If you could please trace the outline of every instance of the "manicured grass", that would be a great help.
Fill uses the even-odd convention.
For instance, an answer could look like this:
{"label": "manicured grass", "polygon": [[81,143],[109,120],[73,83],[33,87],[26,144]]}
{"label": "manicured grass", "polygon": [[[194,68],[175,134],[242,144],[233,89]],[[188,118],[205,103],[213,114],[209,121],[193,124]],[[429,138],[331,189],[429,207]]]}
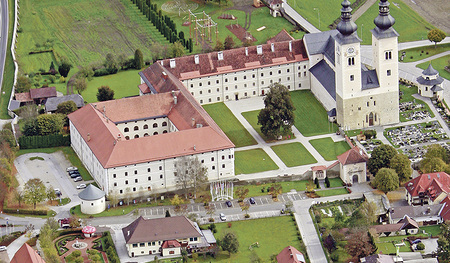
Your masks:
{"label": "manicured grass", "polygon": [[362,129],[357,129],[353,130],[345,131],[345,134],[349,137],[353,137],[359,134],[360,134],[361,130]]}
{"label": "manicured grass", "polygon": [[17,154],[17,156],[28,153],[49,153],[47,154],[53,153],[58,151],[62,151],[67,159],[71,162],[72,166],[73,166],[77,167],[80,173],[82,178],[86,181],[93,180],[92,176],[91,176],[78,157],[71,147],[55,147],[53,148],[47,148],[31,149],[19,150]]}
{"label": "manicured grass", "polygon": [[424,230],[426,233],[430,234],[434,237],[439,236],[441,233],[440,225],[432,225],[430,226],[424,226],[420,227],[420,230]]}
{"label": "manicured grass", "polygon": [[415,86],[413,86],[409,87],[402,84],[400,84],[399,87],[400,91],[404,92],[403,93],[402,97],[401,95],[400,103],[405,102],[413,101],[416,98],[412,97],[413,94],[417,94],[418,92],[418,88]]}
{"label": "manicured grass", "polygon": [[[390,13],[395,18],[396,22],[393,27],[400,35],[398,39],[399,42],[403,42],[427,39],[427,35],[428,31],[435,28],[434,26],[429,23],[407,5],[400,1],[395,1],[395,3],[391,1],[390,4]],[[375,26],[373,22],[374,18],[378,16],[378,0],[358,19],[356,21],[358,28],[358,36],[364,40],[361,44],[367,45],[371,44],[371,33],[369,30],[374,28]],[[361,36],[361,26],[364,33]]]}
{"label": "manicured grass", "polygon": [[[229,255],[228,252],[220,251],[217,255],[216,259],[212,260],[208,257],[205,259],[199,257],[199,262],[235,262],[239,263],[244,262],[249,262],[249,259],[252,253],[256,253],[265,262],[269,262],[270,256],[273,254],[277,254],[285,247],[290,245],[293,246],[306,255],[306,251],[302,249],[298,240],[295,222],[288,216],[284,216],[278,217],[231,222],[232,226],[228,229],[228,223],[224,223],[216,224],[217,232],[215,236],[217,240],[224,236],[227,231],[231,231],[235,233],[239,242],[239,249],[238,253]],[[249,247],[256,242],[260,243],[258,247],[253,248],[253,251],[249,251]]]}
{"label": "manicured grass", "polygon": [[14,66],[13,59],[11,53],[11,48],[12,34],[14,23],[14,0],[8,0],[9,12],[9,26],[8,33],[7,48],[4,69],[3,75],[3,79],[0,96],[0,119],[8,119],[12,118],[8,115],[8,111],[7,109],[9,102],[13,86],[14,80]]}
{"label": "manicured grass", "polygon": [[275,170],[280,169],[267,154],[263,149],[258,148],[258,149],[247,150],[243,151],[235,151],[235,175],[244,174],[249,174],[262,172],[271,170]]}
{"label": "manicured grass", "polygon": [[320,153],[325,160],[329,161],[336,160],[336,157],[341,154],[350,149],[350,146],[344,141],[335,142],[330,138],[328,137],[326,138],[310,140],[310,142],[315,149]]}
{"label": "manicured grass", "polygon": [[409,49],[399,51],[398,58],[399,56],[399,62],[403,52],[405,52],[406,53],[404,58],[402,62],[412,62],[420,60],[425,59],[432,56],[449,50],[450,48],[450,43],[445,43],[447,44],[442,44],[438,45],[435,47],[434,45],[430,46],[420,47]]}
{"label": "manicured grass", "polygon": [[[374,244],[377,246],[377,253],[388,254],[394,254],[396,253],[396,249],[395,245],[391,242],[382,242],[384,243],[379,242]],[[405,245],[400,247],[400,252],[412,252],[410,248],[410,244],[408,241],[404,241]]]}
{"label": "manicured grass", "polygon": [[341,179],[342,178],[336,177],[338,178],[331,178],[329,179],[330,183],[330,188],[338,187],[342,187],[342,183],[343,183]]}
{"label": "manicured grass", "polygon": [[326,111],[320,103],[309,90],[301,90],[299,91],[294,91],[290,93],[292,101],[296,109],[295,112],[295,127],[305,136],[311,136],[336,132],[338,128],[336,124],[328,122],[328,116]]}
{"label": "manicured grass", "polygon": [[[447,79],[448,80],[450,80],[450,73],[445,70],[444,67],[449,65],[450,55],[448,55],[443,57],[432,60],[431,59],[431,64],[432,64],[434,69],[436,69],[439,73],[440,76]],[[425,62],[418,65],[416,66],[422,69],[426,69],[428,66],[430,62],[428,61],[429,62]]]}
{"label": "manicured grass", "polygon": [[338,195],[348,194],[348,191],[344,188],[337,188],[339,189],[334,189],[324,190],[316,191],[316,195],[317,194],[321,197],[333,196]]}
{"label": "manicured grass", "polygon": [[300,166],[310,164],[318,162],[317,161],[302,144],[298,142],[293,142],[295,143],[283,144],[270,147],[273,148],[272,149],[288,167]]}
{"label": "manicured grass", "polygon": [[216,103],[214,104],[204,105],[203,107],[225,133],[228,137],[235,145],[236,147],[240,147],[258,144],[255,140],[228,108],[224,103]]}
{"label": "manicured grass", "polygon": [[[247,197],[253,197],[267,195],[267,188],[271,186],[273,184],[271,183],[264,183],[266,184],[253,185],[249,185],[239,186],[235,187],[235,191],[238,188],[245,188],[249,189],[249,191]],[[309,181],[307,180],[301,180],[301,181],[279,182],[277,183],[281,184],[283,193],[289,192],[293,189],[297,190],[298,191],[304,191],[306,190],[306,186]],[[264,189],[264,192],[261,190]]]}
{"label": "manicured grass", "polygon": [[[341,4],[341,0],[316,1],[314,0],[288,0],[289,5],[293,8],[302,16],[317,28],[322,31],[326,31],[329,30],[328,26],[336,19],[341,16],[340,9],[342,8]],[[319,14],[320,16],[320,29],[319,26]],[[355,0],[350,0],[351,3],[355,2]],[[316,10],[313,9],[316,8]]]}

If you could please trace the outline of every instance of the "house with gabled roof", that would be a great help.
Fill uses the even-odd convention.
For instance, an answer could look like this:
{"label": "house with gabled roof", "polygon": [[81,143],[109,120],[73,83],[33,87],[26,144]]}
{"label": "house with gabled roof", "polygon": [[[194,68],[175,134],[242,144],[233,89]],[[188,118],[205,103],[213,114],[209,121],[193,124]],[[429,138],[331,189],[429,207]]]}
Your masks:
{"label": "house with gabled roof", "polygon": [[373,228],[380,237],[389,236],[401,235],[412,234],[417,234],[419,229],[419,226],[417,222],[409,217],[408,215],[405,215],[398,223],[394,224],[385,224],[372,226],[371,228]]}
{"label": "house with gabled roof", "polygon": [[44,259],[37,253],[37,251],[32,248],[26,243],[24,243],[14,255],[10,262],[13,263],[45,263]]}
{"label": "house with gabled roof", "polygon": [[439,204],[450,192],[450,175],[444,172],[437,172],[431,173],[423,174],[413,179],[406,183],[405,187],[407,191],[406,196],[409,205],[428,205]]}
{"label": "house with gabled roof", "polygon": [[276,258],[278,263],[305,263],[306,261],[304,255],[294,247],[292,246],[287,246],[278,254]]}

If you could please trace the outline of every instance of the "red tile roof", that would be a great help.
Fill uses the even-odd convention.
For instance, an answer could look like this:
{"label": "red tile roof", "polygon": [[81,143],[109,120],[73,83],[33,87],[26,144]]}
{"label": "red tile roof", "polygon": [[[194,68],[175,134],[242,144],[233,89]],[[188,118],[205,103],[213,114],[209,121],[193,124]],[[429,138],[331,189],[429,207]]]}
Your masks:
{"label": "red tile roof", "polygon": [[138,86],[138,87],[143,94],[151,93],[150,92],[150,90],[148,86],[146,85],[148,84],[143,83]]}
{"label": "red tile roof", "polygon": [[355,164],[363,162],[367,162],[368,160],[367,156],[364,156],[366,155],[360,153],[357,147],[353,147],[353,148],[338,156],[337,157],[338,161],[344,165],[351,164]]}
{"label": "red tile roof", "polygon": [[20,102],[32,102],[33,100],[30,95],[30,92],[25,92],[23,93],[16,93],[15,96],[16,100]]}
{"label": "red tile roof", "polygon": [[267,41],[268,44],[277,42],[281,42],[285,41],[296,40],[284,29],[282,29],[277,35]]}
{"label": "red tile roof", "polygon": [[170,248],[181,247],[181,244],[176,240],[167,240],[169,241],[164,241],[162,245],[160,246],[163,248]]}
{"label": "red tile roof", "polygon": [[446,221],[450,220],[450,197],[448,194],[441,202],[442,205],[443,203],[443,206],[439,214],[444,221]]}
{"label": "red tile roof", "polygon": [[305,261],[303,254],[296,249],[297,248],[290,246],[288,246],[282,250],[277,256],[277,262],[280,263],[304,263]]}
{"label": "red tile roof", "polygon": [[45,87],[47,88],[30,89],[30,95],[32,99],[46,98],[55,97],[57,96],[56,89],[56,87]]}
{"label": "red tile roof", "polygon": [[16,253],[10,262],[13,263],[45,263],[45,262],[36,251],[32,248],[26,243],[24,243]]}
{"label": "red tile roof", "polygon": [[429,196],[433,201],[437,197],[443,192],[450,194],[450,175],[444,172],[437,172],[433,173],[423,174],[409,181],[406,185],[406,189],[411,196],[415,197],[419,196],[421,192]]}
{"label": "red tile roof", "polygon": [[[175,67],[171,68],[169,59],[156,62],[163,65],[165,69],[175,75],[177,79],[181,80],[202,77],[206,76],[264,67],[274,65],[278,65],[292,62],[308,60],[307,54],[302,40],[292,40],[292,52],[289,51],[289,41],[279,42],[273,43],[275,52],[271,52],[271,44],[262,44],[262,54],[257,54],[257,46],[252,46],[248,47],[248,56],[245,56],[245,47],[233,49],[223,51],[223,60],[218,60],[218,52],[205,53],[198,55],[199,63],[195,64],[194,55],[186,56],[175,58]],[[157,80],[163,82],[164,80],[161,76],[160,72],[153,73],[153,65],[142,72],[146,77],[149,80],[156,75],[158,78]]]}
{"label": "red tile roof", "polygon": [[189,238],[194,237],[201,237],[202,235],[194,225],[194,223],[184,216],[167,217],[152,219],[145,219],[141,216],[130,224],[122,229],[126,244],[165,240],[163,241]]}

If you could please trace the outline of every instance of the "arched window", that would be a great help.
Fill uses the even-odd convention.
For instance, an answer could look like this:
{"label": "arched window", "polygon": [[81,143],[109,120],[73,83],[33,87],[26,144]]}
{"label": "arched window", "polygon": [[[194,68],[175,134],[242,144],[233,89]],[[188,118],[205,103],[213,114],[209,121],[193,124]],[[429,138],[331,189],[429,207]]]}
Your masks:
{"label": "arched window", "polygon": [[168,132],[167,130],[164,130],[163,133],[164,134]]}
{"label": "arched window", "polygon": [[139,127],[138,126],[134,126],[134,131],[140,130],[139,129]]}
{"label": "arched window", "polygon": [[149,136],[149,134],[147,133],[145,133],[144,136],[145,137]]}
{"label": "arched window", "polygon": [[167,122],[165,120],[162,124],[163,127],[167,126]]}
{"label": "arched window", "polygon": [[153,135],[158,135],[158,132],[154,132]]}
{"label": "arched window", "polygon": [[134,137],[135,138],[139,138],[139,135],[136,134]]}
{"label": "arched window", "polygon": [[129,136],[125,136],[125,139],[128,140],[131,138]]}
{"label": "arched window", "polygon": [[124,132],[129,132],[129,128],[127,126],[125,129],[124,127]]}
{"label": "arched window", "polygon": [[157,128],[158,126],[157,122],[156,124],[155,122],[153,125],[153,128]]}
{"label": "arched window", "polygon": [[146,123],[143,127],[143,129],[148,129],[148,125]]}

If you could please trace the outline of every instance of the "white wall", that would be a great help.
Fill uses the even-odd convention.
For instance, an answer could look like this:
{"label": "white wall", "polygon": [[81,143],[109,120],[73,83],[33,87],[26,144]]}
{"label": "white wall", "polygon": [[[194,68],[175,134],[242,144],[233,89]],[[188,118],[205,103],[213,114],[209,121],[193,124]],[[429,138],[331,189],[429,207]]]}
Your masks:
{"label": "white wall", "polygon": [[100,213],[104,211],[106,206],[105,203],[105,197],[99,198],[101,199],[91,201],[81,200],[81,212],[84,214],[96,214]]}

